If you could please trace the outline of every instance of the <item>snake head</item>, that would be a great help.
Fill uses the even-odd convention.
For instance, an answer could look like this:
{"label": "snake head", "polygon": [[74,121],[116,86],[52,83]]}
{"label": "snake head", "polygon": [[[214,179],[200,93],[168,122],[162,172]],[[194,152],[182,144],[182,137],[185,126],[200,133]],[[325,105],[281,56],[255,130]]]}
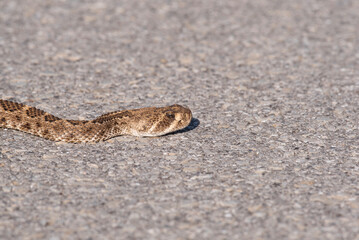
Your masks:
{"label": "snake head", "polygon": [[192,119],[192,115],[191,111],[188,107],[184,107],[180,105],[175,104],[170,106],[165,109],[164,114],[163,122],[167,122],[171,123],[169,126],[168,132],[167,133],[176,131],[184,128],[188,126],[190,123]]}
{"label": "snake head", "polygon": [[192,118],[192,114],[189,108],[181,106],[176,104],[170,106],[158,108],[147,108],[140,111],[144,111],[143,112],[139,121],[135,122],[135,126],[131,129],[137,129],[135,130],[131,130],[130,135],[141,136],[159,136],[167,134],[182,129],[186,127],[190,124]]}

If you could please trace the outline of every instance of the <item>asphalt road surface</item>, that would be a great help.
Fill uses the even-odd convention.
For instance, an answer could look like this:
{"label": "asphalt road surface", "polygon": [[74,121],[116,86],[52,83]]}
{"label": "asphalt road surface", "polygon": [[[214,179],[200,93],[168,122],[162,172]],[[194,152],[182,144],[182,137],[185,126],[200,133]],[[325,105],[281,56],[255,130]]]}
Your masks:
{"label": "asphalt road surface", "polygon": [[26,1],[0,1],[0,98],[18,101],[40,108],[57,116],[72,119],[90,119],[110,111],[151,106],[163,106],[176,103],[191,107],[194,118],[189,128],[181,132],[157,138],[118,137],[98,144],[60,144],[14,130],[0,129],[0,239],[11,239],[267,239],[359,239],[359,1],[353,0],[273,0],[205,0],[167,1],[163,0],[47,1],[42,0]]}

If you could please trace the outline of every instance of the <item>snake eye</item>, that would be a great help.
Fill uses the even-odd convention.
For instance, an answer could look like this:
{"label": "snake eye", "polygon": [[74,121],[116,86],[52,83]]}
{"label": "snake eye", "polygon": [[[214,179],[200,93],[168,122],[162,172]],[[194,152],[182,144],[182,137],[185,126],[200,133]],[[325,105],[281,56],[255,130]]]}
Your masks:
{"label": "snake eye", "polygon": [[171,119],[174,119],[175,117],[176,116],[172,113],[166,113],[166,116]]}

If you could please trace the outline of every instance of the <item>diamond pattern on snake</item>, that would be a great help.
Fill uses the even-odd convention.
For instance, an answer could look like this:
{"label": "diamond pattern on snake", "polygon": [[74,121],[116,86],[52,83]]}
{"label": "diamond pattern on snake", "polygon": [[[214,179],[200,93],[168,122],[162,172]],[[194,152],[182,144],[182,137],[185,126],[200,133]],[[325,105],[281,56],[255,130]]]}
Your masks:
{"label": "diamond pattern on snake", "polygon": [[150,137],[163,135],[180,130],[186,127],[190,124],[192,117],[191,109],[176,104],[165,107],[151,107],[111,112],[100,116],[92,120],[69,120],[60,118],[52,115],[42,110],[20,103],[0,99],[0,127],[14,129],[41,137],[49,140],[73,143],[100,142],[121,135],[130,135],[142,137]]}

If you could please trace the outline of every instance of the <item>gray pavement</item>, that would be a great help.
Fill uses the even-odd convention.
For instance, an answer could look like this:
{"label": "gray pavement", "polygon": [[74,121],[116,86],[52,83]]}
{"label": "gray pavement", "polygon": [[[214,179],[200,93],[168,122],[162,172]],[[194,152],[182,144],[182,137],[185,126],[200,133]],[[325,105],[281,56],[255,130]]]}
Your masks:
{"label": "gray pavement", "polygon": [[103,1],[24,1],[0,1],[0,97],[32,105],[58,116],[73,119],[88,119],[114,110],[151,106],[162,106],[176,103],[186,105],[192,109],[195,120],[187,131],[158,138],[119,137],[100,144],[59,144],[13,130],[0,129],[0,239],[306,239],[359,239],[359,1],[351,0],[280,0],[268,1],[264,0],[124,1],[107,0]]}

